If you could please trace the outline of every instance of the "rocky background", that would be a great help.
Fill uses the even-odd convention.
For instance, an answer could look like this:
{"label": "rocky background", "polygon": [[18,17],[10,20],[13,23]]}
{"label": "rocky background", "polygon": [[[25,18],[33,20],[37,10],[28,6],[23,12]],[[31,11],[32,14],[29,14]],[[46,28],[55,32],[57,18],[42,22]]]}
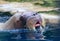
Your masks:
{"label": "rocky background", "polygon": [[15,5],[13,6],[19,7],[23,7],[29,10],[37,11],[38,12],[42,13],[55,14],[60,14],[60,7],[59,3],[60,5],[60,0],[0,0],[0,4],[14,4],[11,6]]}

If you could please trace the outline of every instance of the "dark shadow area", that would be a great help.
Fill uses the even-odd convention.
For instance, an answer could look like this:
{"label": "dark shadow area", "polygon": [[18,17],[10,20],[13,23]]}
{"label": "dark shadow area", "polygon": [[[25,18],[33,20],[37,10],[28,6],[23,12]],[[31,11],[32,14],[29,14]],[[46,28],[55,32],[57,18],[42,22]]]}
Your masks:
{"label": "dark shadow area", "polygon": [[0,12],[0,16],[11,16],[13,15],[9,12]]}

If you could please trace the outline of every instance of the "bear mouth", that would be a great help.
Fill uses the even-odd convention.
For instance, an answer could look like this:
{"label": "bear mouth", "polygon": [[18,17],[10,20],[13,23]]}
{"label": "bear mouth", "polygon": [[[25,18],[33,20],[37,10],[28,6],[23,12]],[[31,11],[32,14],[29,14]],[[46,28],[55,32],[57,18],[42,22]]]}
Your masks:
{"label": "bear mouth", "polygon": [[38,20],[35,25],[35,29],[39,29],[40,27],[40,22]]}

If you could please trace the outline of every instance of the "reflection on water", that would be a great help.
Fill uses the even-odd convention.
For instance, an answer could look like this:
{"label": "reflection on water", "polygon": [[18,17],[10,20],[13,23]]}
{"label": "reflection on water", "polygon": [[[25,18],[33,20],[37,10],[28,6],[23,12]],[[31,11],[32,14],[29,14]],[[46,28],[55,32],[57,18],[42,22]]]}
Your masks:
{"label": "reflection on water", "polygon": [[[19,29],[21,30],[10,30],[6,31],[8,30],[0,31],[0,40],[3,41],[21,41],[19,40],[23,41],[27,41],[32,39],[28,39],[28,37],[27,39],[28,33],[32,33],[33,37],[34,35],[38,35],[40,34],[35,34],[35,32],[27,30],[23,30]],[[56,30],[51,30],[44,32],[45,37],[46,35],[45,40],[40,40],[43,41],[60,41],[60,32],[59,34],[60,30],[60,29],[54,29]],[[2,16],[4,17],[0,17],[0,22],[4,22],[8,20],[10,17],[8,16]],[[32,40],[34,41],[39,41],[39,39],[34,39],[36,40]]]}

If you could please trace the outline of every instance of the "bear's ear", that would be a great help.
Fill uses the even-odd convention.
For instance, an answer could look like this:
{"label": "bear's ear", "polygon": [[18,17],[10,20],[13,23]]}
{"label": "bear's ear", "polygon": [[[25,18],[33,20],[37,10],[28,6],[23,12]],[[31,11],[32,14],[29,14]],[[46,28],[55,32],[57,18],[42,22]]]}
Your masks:
{"label": "bear's ear", "polygon": [[20,20],[22,22],[23,26],[26,25],[26,19],[23,15],[22,17],[21,15]]}
{"label": "bear's ear", "polygon": [[16,22],[18,20],[20,20],[20,18],[24,12],[17,12],[17,13],[13,15],[16,19],[15,18]]}

